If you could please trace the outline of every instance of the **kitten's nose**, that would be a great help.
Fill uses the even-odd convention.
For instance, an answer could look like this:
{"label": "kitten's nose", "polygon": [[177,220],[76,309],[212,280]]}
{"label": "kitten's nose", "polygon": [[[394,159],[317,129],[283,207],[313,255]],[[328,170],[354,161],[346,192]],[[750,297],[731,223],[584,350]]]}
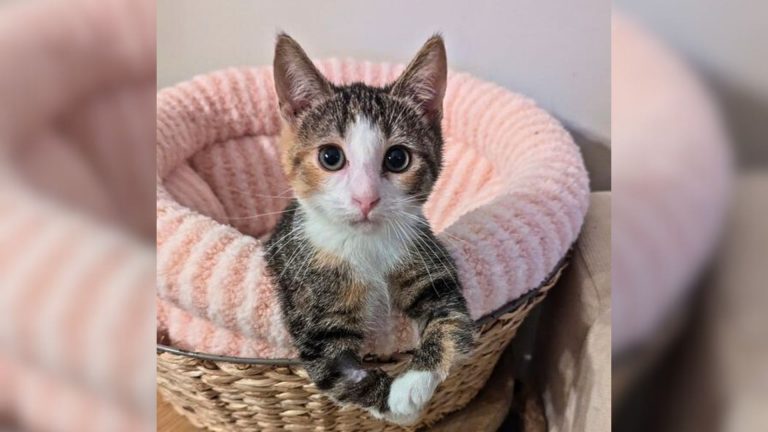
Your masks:
{"label": "kitten's nose", "polygon": [[372,196],[358,197],[353,197],[352,199],[353,201],[361,211],[365,219],[367,219],[368,215],[372,210],[380,201],[380,197],[373,195]]}

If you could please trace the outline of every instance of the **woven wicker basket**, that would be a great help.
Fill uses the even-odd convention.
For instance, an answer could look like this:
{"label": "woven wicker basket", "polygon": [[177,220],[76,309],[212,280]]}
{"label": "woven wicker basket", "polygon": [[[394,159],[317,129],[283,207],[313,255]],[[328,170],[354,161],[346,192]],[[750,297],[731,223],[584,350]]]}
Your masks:
{"label": "woven wicker basket", "polygon": [[[401,431],[416,430],[434,423],[448,413],[459,410],[472,400],[488,379],[500,355],[516,333],[517,329],[530,310],[544,298],[547,292],[556,282],[565,266],[565,259],[540,287],[478,321],[481,330],[478,347],[470,356],[454,368],[445,382],[438,387],[433,398],[416,425],[405,428],[375,419],[362,410],[354,407],[340,407],[317,390],[298,361],[291,359],[252,359],[216,356],[179,350],[158,344],[157,380],[159,392],[181,414],[186,417],[196,426],[218,431]],[[402,354],[395,361],[366,363],[373,367],[380,367],[392,374],[397,374],[407,368],[409,355]]]}

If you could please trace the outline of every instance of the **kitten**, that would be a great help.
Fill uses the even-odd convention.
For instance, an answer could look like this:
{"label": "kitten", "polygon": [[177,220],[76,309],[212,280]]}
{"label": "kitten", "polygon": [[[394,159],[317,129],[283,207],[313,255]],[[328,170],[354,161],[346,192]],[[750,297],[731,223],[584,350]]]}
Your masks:
{"label": "kitten", "polygon": [[[457,359],[469,352],[474,345],[475,325],[469,315],[452,259],[432,232],[421,210],[441,170],[443,144],[440,124],[447,72],[444,43],[438,35],[430,38],[395,83],[380,88],[358,83],[337,87],[322,76],[298,44],[283,33],[277,39],[274,62],[274,80],[284,124],[281,145],[283,169],[296,195],[265,246],[269,272],[278,289],[283,318],[313,383],[338,402],[359,405],[379,417],[400,424],[412,424]],[[360,350],[372,321],[389,318],[389,307],[397,307],[421,326],[421,345],[415,352],[407,372],[394,378],[379,369],[363,369]]]}

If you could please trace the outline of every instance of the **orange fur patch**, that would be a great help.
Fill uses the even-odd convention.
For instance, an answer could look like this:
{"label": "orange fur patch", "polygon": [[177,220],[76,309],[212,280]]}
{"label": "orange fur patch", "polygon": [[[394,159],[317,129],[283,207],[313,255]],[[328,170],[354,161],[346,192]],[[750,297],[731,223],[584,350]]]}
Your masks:
{"label": "orange fur patch", "polygon": [[278,146],[281,152],[281,163],[286,177],[290,182],[295,176],[295,171],[291,162],[293,159],[293,153],[296,148],[296,143],[297,139],[292,128],[287,125],[283,125],[278,142]]}
{"label": "orange fur patch", "polygon": [[459,358],[455,342],[452,335],[459,333],[463,328],[462,317],[454,315],[453,317],[444,318],[437,321],[431,322],[425,330],[422,339],[433,338],[438,339],[441,346],[441,353],[439,362],[436,366],[436,371],[446,377]]}
{"label": "orange fur patch", "polygon": [[293,189],[296,196],[301,197],[306,197],[317,192],[326,176],[328,174],[319,167],[315,160],[316,157],[314,148],[307,148],[300,145],[294,131],[288,126],[284,126],[280,138],[280,146],[282,154],[281,162],[287,179]]}
{"label": "orange fur patch", "polygon": [[411,165],[404,173],[392,175],[393,182],[397,185],[400,190],[408,191],[415,189],[425,180],[416,173],[420,165],[420,162],[416,156],[412,156],[413,158]]}
{"label": "orange fur patch", "polygon": [[364,310],[364,304],[366,300],[366,287],[362,284],[351,282],[353,283],[346,283],[339,293],[338,292],[337,300],[332,306],[330,310],[332,316],[336,313],[342,312],[346,318],[344,319],[349,319],[353,316],[361,317]]}
{"label": "orange fur patch", "polygon": [[441,340],[442,350],[442,355],[441,360],[437,368],[439,373],[444,376],[447,376],[454,365],[456,361],[456,352],[454,340],[448,336],[459,331],[457,323],[451,321],[443,323],[441,326],[443,335]]}
{"label": "orange fur patch", "polygon": [[313,265],[323,268],[337,268],[343,264],[341,258],[331,253],[321,250],[314,255],[313,260]]}
{"label": "orange fur patch", "polygon": [[341,302],[346,309],[353,309],[362,308],[363,304],[365,301],[365,296],[367,288],[362,284],[358,283],[352,283],[347,285],[341,296]]}

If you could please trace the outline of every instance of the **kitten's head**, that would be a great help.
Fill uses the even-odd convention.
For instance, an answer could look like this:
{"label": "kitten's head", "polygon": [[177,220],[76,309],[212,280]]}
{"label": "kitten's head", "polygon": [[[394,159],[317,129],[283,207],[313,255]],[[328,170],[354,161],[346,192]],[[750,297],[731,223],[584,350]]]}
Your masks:
{"label": "kitten's head", "polygon": [[406,221],[419,213],[438,176],[442,163],[442,140],[440,124],[447,76],[445,48],[439,35],[429,39],[397,80],[383,88],[373,87],[359,83],[343,86],[332,85],[316,68],[299,45],[287,35],[280,34],[277,41],[274,62],[274,76],[281,114],[285,122],[282,145],[284,170],[301,205],[330,220],[368,231],[397,219]]}

